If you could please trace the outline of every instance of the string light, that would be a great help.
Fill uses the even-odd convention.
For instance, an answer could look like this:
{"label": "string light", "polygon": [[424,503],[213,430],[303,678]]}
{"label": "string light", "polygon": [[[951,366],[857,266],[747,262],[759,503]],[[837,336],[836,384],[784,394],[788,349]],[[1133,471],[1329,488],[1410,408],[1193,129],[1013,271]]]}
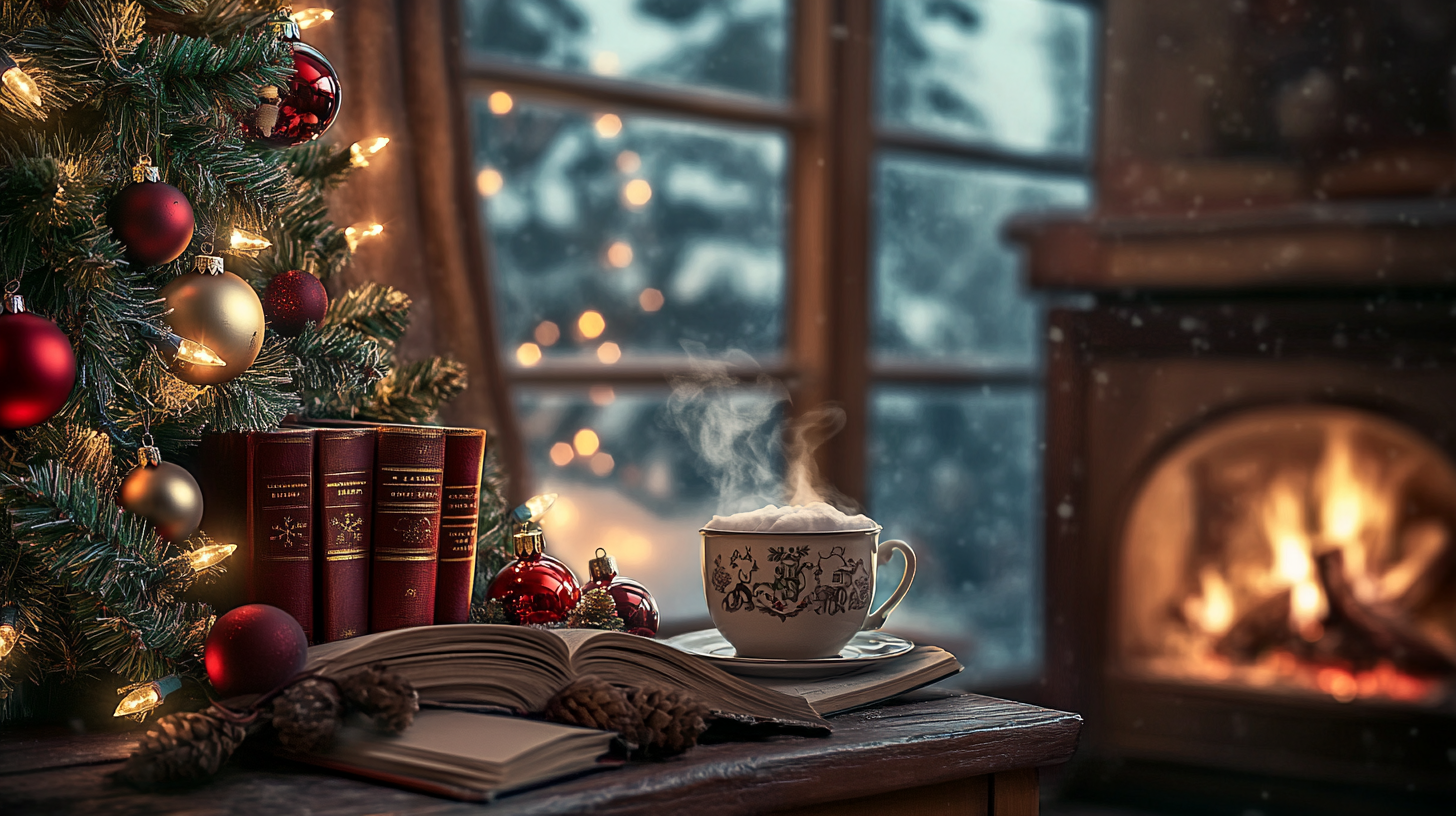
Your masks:
{"label": "string light", "polygon": [[613,342],[605,342],[597,350],[597,356],[600,362],[610,365],[618,362],[621,358],[621,350],[618,344]]}
{"label": "string light", "polygon": [[595,121],[595,128],[598,134],[604,138],[613,138],[620,134],[623,126],[621,119],[617,115],[608,113],[601,116]]}
{"label": "string light", "polygon": [[583,428],[576,433],[573,439],[573,444],[577,454],[586,457],[596,453],[600,447],[600,439],[596,432],[588,428]]}
{"label": "string light", "polygon": [[6,657],[18,643],[20,635],[19,610],[15,605],[8,605],[0,609],[0,659]]}
{"label": "string light", "polygon": [[292,14],[291,18],[300,30],[307,29],[315,25],[330,21],[335,14],[334,10],[323,8],[306,8]]}
{"label": "string light", "polygon": [[477,187],[482,196],[489,197],[499,192],[504,187],[504,180],[502,174],[494,168],[486,167],[479,172],[476,179]]}
{"label": "string light", "polygon": [[213,544],[197,548],[184,554],[184,557],[194,572],[200,572],[223,561],[236,551],[238,545],[232,544]]}
{"label": "string light", "polygon": [[272,242],[266,238],[250,231],[239,228],[233,228],[229,246],[234,252],[252,253],[259,252],[272,246]]}
{"label": "string light", "polygon": [[380,136],[375,138],[366,146],[359,142],[353,143],[350,147],[350,165],[356,168],[369,167],[369,158],[384,149],[391,140],[387,137]]}
{"label": "string light", "polygon": [[144,322],[139,321],[134,324],[139,326],[149,339],[165,353],[176,359],[196,365],[211,367],[226,367],[226,362],[205,345],[185,338],[169,330]]}
{"label": "string light", "polygon": [[114,712],[113,717],[137,716],[139,719],[147,713],[161,705],[167,695],[181,688],[181,679],[176,675],[170,675],[159,680],[119,689],[117,693],[126,695],[121,701]]}
{"label": "string light", "polygon": [[378,223],[366,224],[361,223],[349,226],[345,231],[346,241],[351,251],[356,250],[359,242],[367,238],[379,236],[384,230],[384,226]]}
{"label": "string light", "polygon": [[578,320],[577,327],[583,337],[593,340],[604,332],[606,325],[604,318],[598,311],[589,310],[582,313]]}
{"label": "string light", "polygon": [[509,93],[502,91],[497,91],[490,94],[487,101],[488,106],[492,113],[499,115],[503,115],[510,112],[514,105],[513,100]]}
{"label": "string light", "polygon": [[527,342],[521,344],[518,348],[516,354],[518,362],[523,366],[528,367],[533,366],[540,362],[543,355],[540,347],[535,343]]}
{"label": "string light", "polygon": [[574,451],[569,443],[563,442],[556,442],[550,450],[549,455],[553,463],[559,467],[563,467],[570,463],[575,457]]}
{"label": "string light", "polygon": [[8,53],[0,49],[0,76],[0,80],[13,92],[39,109],[43,103],[38,86],[35,82],[16,62]]}
{"label": "string light", "polygon": [[622,195],[625,202],[631,207],[640,207],[646,204],[652,197],[652,188],[647,180],[635,179],[628,182],[623,188]]}
{"label": "string light", "polygon": [[556,501],[559,495],[555,493],[535,495],[512,511],[513,518],[519,523],[527,523],[539,521]]}

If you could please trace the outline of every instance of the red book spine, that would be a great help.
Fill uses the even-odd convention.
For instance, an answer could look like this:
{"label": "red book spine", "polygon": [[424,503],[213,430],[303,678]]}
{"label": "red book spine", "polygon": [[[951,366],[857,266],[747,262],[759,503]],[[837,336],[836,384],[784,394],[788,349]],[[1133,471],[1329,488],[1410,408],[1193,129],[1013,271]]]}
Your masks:
{"label": "red book spine", "polygon": [[373,491],[376,437],[372,427],[346,430],[322,429],[315,431],[316,514],[319,545],[317,556],[315,605],[318,642],[333,642],[369,632],[369,563],[373,506]]}
{"label": "red book spine", "polygon": [[444,430],[436,427],[380,426],[377,431],[372,562],[370,631],[375,632],[432,624],[434,615],[437,549],[442,501],[445,443]]}
{"label": "red book spine", "polygon": [[249,536],[253,552],[252,580],[249,587],[249,601],[275,606],[291,614],[300,624],[312,643],[314,634],[313,593],[313,566],[315,546],[313,501],[314,432],[310,430],[282,430],[248,434],[248,462],[251,487],[248,518]]}
{"label": "red book spine", "polygon": [[468,623],[475,568],[479,499],[482,472],[486,448],[486,431],[462,428],[447,428],[444,463],[444,487],[437,568],[434,619],[435,624]]}

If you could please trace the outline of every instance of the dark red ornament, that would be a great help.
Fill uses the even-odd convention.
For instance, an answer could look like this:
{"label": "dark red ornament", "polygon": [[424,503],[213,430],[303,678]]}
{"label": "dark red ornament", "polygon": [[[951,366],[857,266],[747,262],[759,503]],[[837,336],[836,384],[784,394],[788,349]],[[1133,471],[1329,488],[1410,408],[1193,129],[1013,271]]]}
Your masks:
{"label": "dark red ornament", "polygon": [[262,300],[263,307],[270,328],[284,336],[293,337],[303,332],[309,322],[321,322],[328,308],[328,295],[324,286],[315,276],[300,270],[290,270],[274,276],[266,288]]}
{"label": "dark red ornament", "polygon": [[13,430],[32,426],[48,420],[65,404],[74,386],[76,375],[76,362],[70,341],[56,324],[45,318],[25,311],[23,299],[16,294],[8,298],[7,311],[0,315],[0,429]]}
{"label": "dark red ornament", "polygon": [[616,603],[617,615],[623,619],[625,632],[646,637],[655,637],[659,627],[659,611],[655,600],[645,586],[634,580],[618,576],[616,560],[599,547],[593,560],[588,564],[592,580],[582,587],[583,593],[598,588],[605,589]]}
{"label": "dark red ornament", "polygon": [[205,641],[203,658],[208,676],[220,696],[226,698],[247,694],[260,694],[273,690],[302,671],[306,661],[308,643],[302,627],[290,614],[276,607],[263,604],[248,604],[232,610],[218,618]]}
{"label": "dark red ornament", "polygon": [[552,624],[562,622],[580,599],[582,590],[572,571],[563,562],[544,554],[544,538],[539,528],[521,530],[514,535],[516,559],[504,567],[493,580],[488,591],[488,598],[502,603],[508,622],[515,624]]}
{"label": "dark red ornament", "polygon": [[326,57],[315,48],[301,41],[297,24],[290,21],[279,24],[282,30],[282,39],[292,45],[295,70],[286,87],[267,86],[259,91],[259,106],[239,117],[239,123],[245,134],[260,144],[278,148],[294,147],[318,138],[332,125],[340,109],[341,91],[338,75]]}
{"label": "dark red ornament", "polygon": [[194,211],[187,197],[177,188],[159,181],[157,169],[144,159],[143,163],[133,168],[135,182],[122,189],[112,200],[108,212],[108,222],[117,238],[126,247],[128,260],[144,266],[152,266],[169,262],[180,256],[190,243],[195,225]]}

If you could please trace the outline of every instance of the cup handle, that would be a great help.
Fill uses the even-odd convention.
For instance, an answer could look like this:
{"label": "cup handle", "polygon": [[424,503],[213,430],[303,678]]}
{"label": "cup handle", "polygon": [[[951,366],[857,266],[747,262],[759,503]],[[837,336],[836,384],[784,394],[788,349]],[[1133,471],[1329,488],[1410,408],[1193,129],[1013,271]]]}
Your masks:
{"label": "cup handle", "polygon": [[878,630],[884,626],[889,616],[907,593],[915,576],[916,566],[915,556],[910,546],[904,540],[889,540],[881,543],[877,557],[878,564],[882,566],[888,563],[893,552],[898,550],[905,559],[905,570],[898,586],[884,604],[866,619],[862,631]]}

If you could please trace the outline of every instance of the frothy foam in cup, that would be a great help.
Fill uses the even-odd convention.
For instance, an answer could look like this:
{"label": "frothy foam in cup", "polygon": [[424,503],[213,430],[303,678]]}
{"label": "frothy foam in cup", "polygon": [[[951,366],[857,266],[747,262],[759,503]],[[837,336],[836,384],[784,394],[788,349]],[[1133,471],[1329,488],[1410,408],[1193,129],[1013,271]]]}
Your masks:
{"label": "frothy foam in cup", "polygon": [[724,516],[715,515],[705,528],[711,530],[729,532],[829,532],[866,530],[876,528],[876,523],[865,515],[848,515],[825,502],[812,502],[804,505],[766,506],[760,509]]}

